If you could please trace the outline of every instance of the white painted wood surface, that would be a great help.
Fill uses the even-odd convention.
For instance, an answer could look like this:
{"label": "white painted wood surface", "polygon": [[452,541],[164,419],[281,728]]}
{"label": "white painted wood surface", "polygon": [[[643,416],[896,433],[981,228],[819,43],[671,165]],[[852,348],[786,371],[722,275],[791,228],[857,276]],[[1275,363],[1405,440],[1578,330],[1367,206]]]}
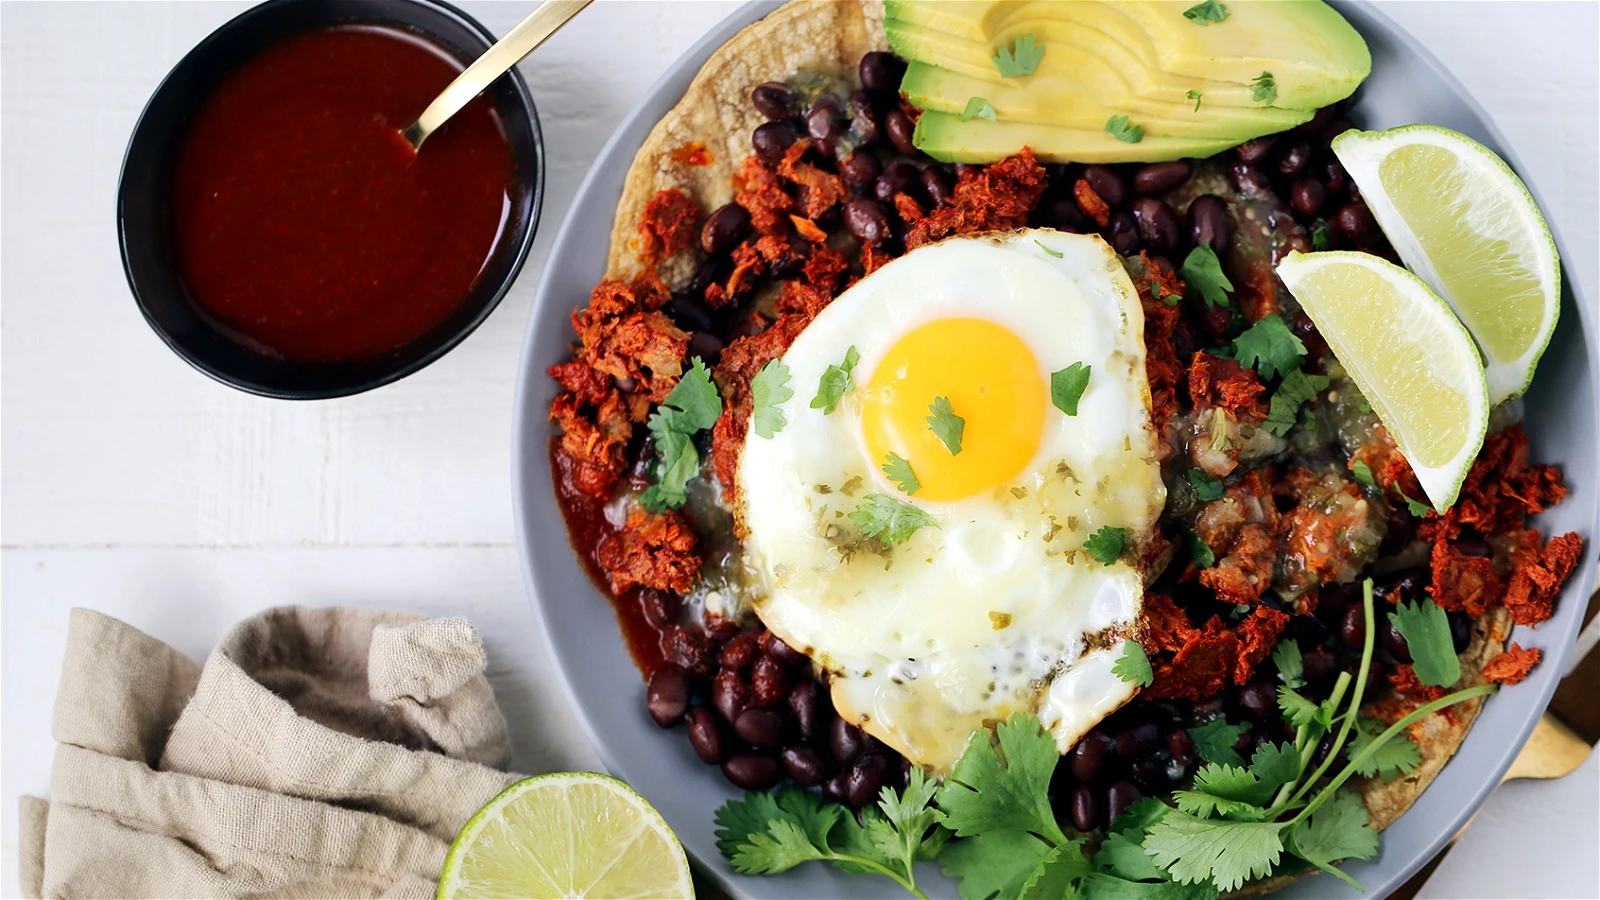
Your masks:
{"label": "white painted wood surface", "polygon": [[[161,77],[195,42],[245,6],[237,3],[6,3],[0,6],[0,352],[0,497],[0,648],[3,652],[0,761],[4,861],[0,895],[16,895],[16,797],[48,792],[51,713],[69,606],[84,605],[111,613],[201,659],[229,624],[266,606],[286,603],[379,605],[472,616],[487,636],[493,680],[512,727],[518,769],[535,773],[597,764],[558,688],[525,601],[512,536],[508,473],[513,377],[529,303],[547,249],[590,160],[623,115],[681,50],[733,8],[725,2],[602,2],[593,6],[521,66],[540,108],[548,154],[548,190],[540,235],[522,278],[496,314],[462,346],[425,371],[388,388],[345,400],[300,405],[248,397],[198,375],[165,348],[143,323],[127,292],[116,250],[112,195],[132,121]],[[1547,213],[1573,251],[1567,269],[1592,297],[1597,286],[1597,6],[1587,3],[1401,3],[1384,8],[1439,55],[1496,117],[1550,204]],[[1592,848],[1600,843],[1594,770],[1582,781],[1506,789],[1492,799],[1470,836],[1495,852],[1453,853],[1438,876],[1447,896],[1495,896],[1507,883],[1487,876],[1514,861],[1522,896],[1600,895]],[[529,7],[523,2],[461,4],[496,33],[504,33]],[[1561,849],[1590,847],[1587,859]]]}

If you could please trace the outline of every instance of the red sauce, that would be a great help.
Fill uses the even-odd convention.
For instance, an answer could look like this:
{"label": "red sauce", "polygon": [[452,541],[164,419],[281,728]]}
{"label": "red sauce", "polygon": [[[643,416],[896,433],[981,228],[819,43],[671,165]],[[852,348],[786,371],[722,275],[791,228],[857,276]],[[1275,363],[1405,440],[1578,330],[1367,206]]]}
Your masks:
{"label": "red sauce", "polygon": [[173,186],[173,212],[178,261],[194,301],[227,330],[259,349],[293,359],[336,362],[382,355],[423,335],[460,306],[487,260],[509,215],[513,166],[508,140],[488,98],[478,96],[414,152],[399,134],[463,68],[443,50],[410,33],[376,26],[341,26],[292,38],[265,50],[226,78],[202,106],[177,155]]}

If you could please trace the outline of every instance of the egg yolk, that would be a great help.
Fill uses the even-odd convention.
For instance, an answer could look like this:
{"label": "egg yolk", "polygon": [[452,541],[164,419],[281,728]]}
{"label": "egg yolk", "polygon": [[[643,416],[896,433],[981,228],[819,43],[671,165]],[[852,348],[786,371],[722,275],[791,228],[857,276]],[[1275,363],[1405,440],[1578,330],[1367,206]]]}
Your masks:
{"label": "egg yolk", "polygon": [[[1026,342],[1004,327],[982,319],[952,318],[929,322],[905,334],[881,360],[860,396],[860,412],[865,442],[875,464],[881,468],[890,452],[908,460],[921,486],[914,497],[934,501],[958,500],[1013,479],[1036,454],[1049,397],[1035,358]],[[965,420],[959,453],[954,454],[932,430],[928,420],[935,397],[947,397],[955,415]]]}

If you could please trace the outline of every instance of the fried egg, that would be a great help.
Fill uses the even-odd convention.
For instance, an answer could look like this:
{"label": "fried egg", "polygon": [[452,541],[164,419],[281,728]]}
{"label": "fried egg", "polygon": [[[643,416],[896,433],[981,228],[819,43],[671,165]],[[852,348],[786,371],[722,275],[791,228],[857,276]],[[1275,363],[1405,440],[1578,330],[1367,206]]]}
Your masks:
{"label": "fried egg", "polygon": [[[765,626],[827,671],[838,712],[920,765],[947,772],[975,730],[1020,711],[1036,714],[1063,751],[1137,690],[1111,671],[1139,614],[1143,590],[1136,556],[1165,500],[1150,421],[1141,305],[1120,260],[1100,237],[1036,230],[1012,234],[955,238],[916,249],[857,282],[817,316],[782,357],[795,395],[780,407],[788,422],[769,439],[749,432],[737,472],[748,594]],[[911,504],[933,520],[899,544],[865,535],[849,514],[872,493]],[[1052,374],[1077,363],[1090,367],[1090,376],[1073,417],[1052,403]],[[854,347],[853,387],[830,413],[812,401],[829,366],[843,366]],[[1083,548],[1090,535],[1107,526],[1128,530],[1122,557],[1105,566]],[[934,398],[944,398],[964,423],[958,453],[928,425]],[[919,485],[908,495],[883,470],[890,453],[908,462]]]}

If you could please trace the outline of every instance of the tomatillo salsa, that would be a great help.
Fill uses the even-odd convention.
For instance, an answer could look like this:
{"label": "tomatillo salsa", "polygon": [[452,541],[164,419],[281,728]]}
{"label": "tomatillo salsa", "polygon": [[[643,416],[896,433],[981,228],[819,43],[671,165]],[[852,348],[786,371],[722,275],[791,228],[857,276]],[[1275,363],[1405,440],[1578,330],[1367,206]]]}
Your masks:
{"label": "tomatillo salsa", "polygon": [[475,98],[415,153],[399,134],[463,68],[454,59],[420,36],[387,27],[350,25],[303,34],[270,47],[227,76],[200,109],[176,156],[172,188],[174,235],[179,266],[194,302],[232,336],[263,352],[305,361],[338,362],[381,356],[425,334],[462,305],[510,217],[513,165],[506,135],[487,97]]}

